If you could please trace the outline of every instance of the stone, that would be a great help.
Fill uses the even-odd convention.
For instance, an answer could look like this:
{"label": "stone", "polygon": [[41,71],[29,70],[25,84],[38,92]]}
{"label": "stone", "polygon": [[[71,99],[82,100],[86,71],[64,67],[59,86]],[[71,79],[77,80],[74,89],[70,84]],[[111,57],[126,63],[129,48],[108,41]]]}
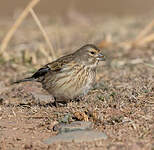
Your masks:
{"label": "stone", "polygon": [[71,120],[72,116],[69,112],[68,114],[66,114],[63,118],[59,119],[60,124],[66,124]]}
{"label": "stone", "polygon": [[56,125],[56,129],[59,130],[60,133],[69,132],[71,131],[82,130],[92,129],[93,125],[93,123],[91,122],[78,121],[74,121],[76,122],[72,122],[71,124],[60,124]]}
{"label": "stone", "polygon": [[55,101],[53,97],[51,96],[53,95],[46,95],[41,93],[40,95],[40,93],[32,92],[31,93],[33,97],[34,97],[35,101],[41,104],[52,103]]}
{"label": "stone", "polygon": [[55,136],[50,137],[47,139],[43,141],[43,143],[48,144],[58,143],[63,142],[74,142],[78,143],[83,142],[90,142],[99,140],[103,140],[107,139],[107,135],[105,133],[93,130],[75,130],[77,131],[73,131],[61,133]]}

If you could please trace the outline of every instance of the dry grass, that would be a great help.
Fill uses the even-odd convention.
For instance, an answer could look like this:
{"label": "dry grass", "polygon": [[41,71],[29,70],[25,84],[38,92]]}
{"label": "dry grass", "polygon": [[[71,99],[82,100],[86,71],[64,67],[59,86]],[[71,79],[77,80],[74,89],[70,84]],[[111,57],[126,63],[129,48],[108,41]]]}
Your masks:
{"label": "dry grass", "polygon": [[152,20],[139,34],[136,38],[136,41],[140,40],[146,36],[152,29],[154,25],[154,20]]}
{"label": "dry grass", "polygon": [[141,29],[141,31],[136,37],[135,39],[127,42],[123,42],[118,45],[122,46],[127,47],[129,48],[134,47],[144,47],[144,46],[149,44],[150,43],[154,41],[154,33],[149,33],[152,29],[154,26],[154,20],[153,20],[146,26],[145,27],[142,31]]}
{"label": "dry grass", "polygon": [[[43,35],[46,42],[50,49],[52,58],[53,58],[53,60],[57,58],[56,55],[56,54],[50,41],[48,36],[47,35],[47,34],[40,21],[32,8],[31,7],[30,12],[32,15],[35,21],[40,29],[41,33],[42,31],[42,35]],[[48,60],[50,60],[49,55],[50,54],[46,55]]]}
{"label": "dry grass", "polygon": [[[47,44],[49,47],[51,51],[52,58],[55,59],[56,57],[56,55],[51,44],[46,32],[41,24],[41,23],[38,18],[33,9],[33,7],[41,0],[32,0],[23,11],[16,21],[15,22],[14,24],[10,29],[7,34],[4,38],[1,45],[1,52],[0,50],[1,54],[5,57],[3,58],[7,60],[9,59],[9,56],[5,51],[9,42],[11,39],[13,35],[20,25],[24,20],[29,13],[31,13],[34,19],[41,31],[43,36],[44,36],[45,40],[46,40]],[[48,60],[50,59],[47,56]]]}
{"label": "dry grass", "polygon": [[[52,56],[52,60],[56,59],[57,57],[57,55],[55,51],[54,50],[53,45],[52,45],[46,32],[39,19],[33,9],[35,6],[40,0],[32,0],[23,11],[14,24],[10,29],[2,41],[0,52],[4,57],[2,57],[6,60],[9,60],[10,58],[10,57],[7,52],[5,52],[6,49],[9,43],[9,42],[17,29],[24,20],[29,13],[31,13],[31,14],[39,28],[46,42],[50,49],[51,55],[51,57],[49,52],[43,49],[40,49],[42,52],[46,57],[48,61],[50,61]],[[154,25],[154,20],[149,24],[138,34],[134,40],[126,41],[118,43],[116,43],[116,45],[118,45],[122,47],[129,48],[136,46],[144,46],[148,44],[153,41],[154,41],[154,33],[147,35],[152,29]],[[112,42],[111,37],[112,36],[106,36],[108,37],[97,45],[102,48],[104,48],[109,47],[115,45],[115,43]],[[33,56],[33,60],[36,60],[36,56],[34,54]],[[101,39],[99,40],[101,41]]]}

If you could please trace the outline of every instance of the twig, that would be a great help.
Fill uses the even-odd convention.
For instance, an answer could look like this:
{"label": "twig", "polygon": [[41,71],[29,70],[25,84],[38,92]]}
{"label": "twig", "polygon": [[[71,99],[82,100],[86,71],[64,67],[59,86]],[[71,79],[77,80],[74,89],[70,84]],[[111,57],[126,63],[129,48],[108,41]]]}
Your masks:
{"label": "twig", "polygon": [[154,25],[154,20],[144,28],[136,38],[136,41],[138,41],[142,39],[152,28]]}
{"label": "twig", "polygon": [[154,25],[154,19],[152,22],[145,27],[135,39],[134,41],[128,41],[117,44],[120,46],[129,48],[135,46],[143,46],[143,45],[148,43],[152,41],[154,41],[154,33],[153,33],[149,35],[145,36],[152,28]]}
{"label": "twig", "polygon": [[153,64],[145,63],[143,64],[154,69],[154,65]]}
{"label": "twig", "polygon": [[42,33],[44,37],[46,42],[49,47],[50,48],[53,59],[57,58],[56,57],[53,47],[51,44],[47,34],[41,23],[36,14],[32,8],[30,8],[30,12],[35,21]]}
{"label": "twig", "polygon": [[32,0],[24,10],[15,22],[6,35],[3,40],[1,46],[0,53],[2,54],[5,50],[11,38],[17,29],[23,21],[28,14],[30,9],[34,7],[40,0]]}
{"label": "twig", "polygon": [[135,44],[137,45],[140,45],[141,46],[152,41],[154,41],[154,33],[151,34],[143,38],[141,38],[143,39],[139,41]]}

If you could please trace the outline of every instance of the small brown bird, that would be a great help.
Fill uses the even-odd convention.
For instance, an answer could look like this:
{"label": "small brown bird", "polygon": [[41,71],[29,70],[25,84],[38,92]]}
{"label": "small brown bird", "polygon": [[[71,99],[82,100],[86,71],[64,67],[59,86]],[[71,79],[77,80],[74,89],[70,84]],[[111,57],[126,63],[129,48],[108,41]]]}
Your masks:
{"label": "small brown bird", "polygon": [[32,76],[16,82],[15,83],[23,82],[28,81],[35,81],[40,82],[42,83],[42,87],[46,90],[51,94],[52,94],[55,99],[56,102],[68,102],[68,101],[79,97],[80,96],[87,94],[87,93],[92,87],[95,82],[96,74],[96,68],[99,61],[104,61],[106,57],[102,54],[101,50],[94,45],[90,44],[87,44],[79,49],[73,53],[62,57],[48,64],[41,68],[35,73]]}

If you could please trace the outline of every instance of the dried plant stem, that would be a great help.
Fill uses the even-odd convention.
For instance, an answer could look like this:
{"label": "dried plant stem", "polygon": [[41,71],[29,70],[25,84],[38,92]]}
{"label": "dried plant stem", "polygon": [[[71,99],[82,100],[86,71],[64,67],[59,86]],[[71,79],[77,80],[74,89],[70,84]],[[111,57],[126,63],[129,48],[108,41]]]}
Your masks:
{"label": "dried plant stem", "polygon": [[52,54],[53,59],[56,59],[56,56],[52,45],[51,44],[47,34],[41,23],[38,18],[36,14],[32,8],[31,7],[30,12],[35,21],[42,33],[45,39],[45,40],[51,51],[51,56]]}
{"label": "dried plant stem", "polygon": [[143,38],[144,38],[145,35],[151,30],[154,25],[154,20],[144,28],[136,38],[136,40],[137,42]]}
{"label": "dried plant stem", "polygon": [[152,41],[154,41],[154,33],[153,33],[149,35],[141,39],[141,40],[136,43],[136,44],[141,46]]}
{"label": "dried plant stem", "polygon": [[145,63],[143,64],[154,69],[154,64]]}
{"label": "dried plant stem", "polygon": [[154,33],[152,33],[148,35],[147,35],[150,31],[150,29],[151,31],[154,25],[154,19],[152,22],[145,27],[135,39],[134,41],[128,41],[120,43],[117,45],[124,47],[122,46],[129,48],[135,46],[142,46],[152,41],[154,41]]}
{"label": "dried plant stem", "polygon": [[0,48],[0,52],[2,55],[5,50],[11,38],[17,29],[23,21],[28,14],[30,9],[34,7],[40,0],[32,0],[24,10],[15,22],[14,24],[10,29],[4,38],[2,42],[1,49]]}
{"label": "dried plant stem", "polygon": [[137,37],[134,43],[137,45],[141,46],[148,43],[152,41],[154,41],[154,33],[150,34],[146,36],[145,35],[151,30],[154,25],[154,19],[152,22],[145,27]]}

